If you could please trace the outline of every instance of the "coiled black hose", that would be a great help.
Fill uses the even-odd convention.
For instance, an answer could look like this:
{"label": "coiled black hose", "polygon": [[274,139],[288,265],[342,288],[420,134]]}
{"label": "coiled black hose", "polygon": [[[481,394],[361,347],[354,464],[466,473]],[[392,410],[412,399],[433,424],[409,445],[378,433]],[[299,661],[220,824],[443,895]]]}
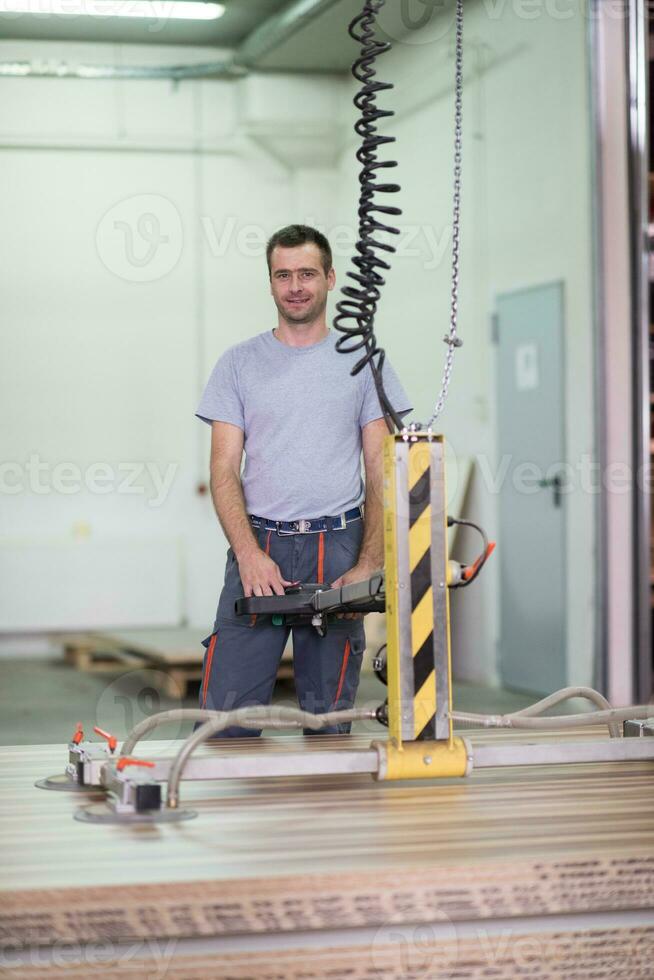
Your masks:
{"label": "coiled black hose", "polygon": [[349,25],[349,35],[361,45],[360,54],[352,66],[352,74],[362,85],[354,99],[354,104],[361,114],[354,127],[362,142],[356,156],[362,166],[359,178],[360,192],[358,212],[359,224],[359,237],[353,262],[356,270],[346,273],[357,285],[345,285],[341,291],[346,298],[337,303],[337,314],[334,319],[334,328],[346,335],[336,342],[337,351],[348,353],[365,348],[365,353],[350,372],[355,376],[369,363],[385,420],[390,432],[404,428],[402,420],[393,407],[384,389],[382,374],[385,352],[377,346],[374,330],[374,320],[384,281],[381,271],[390,270],[390,264],[377,253],[377,249],[391,254],[396,251],[395,247],[374,237],[380,232],[398,235],[400,230],[379,220],[378,215],[401,215],[401,208],[382,204],[375,200],[376,193],[397,193],[401,189],[398,184],[377,182],[377,171],[398,166],[395,160],[377,160],[378,147],[395,141],[395,137],[378,135],[377,121],[394,115],[394,111],[379,109],[376,103],[377,93],[394,88],[391,83],[376,80],[375,59],[392,47],[389,42],[379,40],[375,35],[376,15],[386,0],[365,0],[362,12]]}

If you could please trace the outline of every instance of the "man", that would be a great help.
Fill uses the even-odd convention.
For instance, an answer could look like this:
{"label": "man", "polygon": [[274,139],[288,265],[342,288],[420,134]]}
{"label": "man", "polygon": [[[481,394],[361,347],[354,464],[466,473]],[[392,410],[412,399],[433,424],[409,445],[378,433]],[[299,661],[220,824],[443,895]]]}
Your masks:
{"label": "man", "polygon": [[[382,488],[382,441],[387,431],[369,367],[353,377],[349,374],[360,353],[344,354],[335,350],[336,334],[326,323],[327,295],[336,285],[329,242],[320,232],[305,225],[291,225],[275,233],[268,243],[267,256],[271,293],[278,312],[277,327],[230,348],[216,363],[196,415],[212,425],[211,490],[216,512],[231,546],[213,632],[207,642],[200,696],[201,706],[219,710],[270,703],[279,663],[288,637],[288,628],[273,625],[270,616],[237,616],[233,607],[238,596],[283,595],[285,587],[297,581],[340,585],[364,580],[383,565]],[[365,643],[362,616],[339,617],[322,638],[311,625],[293,628],[294,681],[301,708],[314,713],[351,708],[355,700]],[[384,384],[392,402],[400,412],[410,411],[408,399],[387,360],[384,366]],[[222,733],[223,737],[261,734],[233,727]],[[362,510],[361,450],[365,464],[365,517]],[[323,729],[321,733],[348,733],[348,724]]]}

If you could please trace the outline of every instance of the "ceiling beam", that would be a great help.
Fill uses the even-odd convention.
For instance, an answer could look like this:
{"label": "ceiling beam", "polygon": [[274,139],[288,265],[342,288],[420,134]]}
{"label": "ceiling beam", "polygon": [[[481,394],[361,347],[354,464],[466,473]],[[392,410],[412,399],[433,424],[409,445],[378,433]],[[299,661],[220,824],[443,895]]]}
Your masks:
{"label": "ceiling beam", "polygon": [[340,0],[292,0],[282,10],[272,15],[250,33],[235,51],[235,64],[250,68],[256,67],[261,59],[298,31],[335,4]]}

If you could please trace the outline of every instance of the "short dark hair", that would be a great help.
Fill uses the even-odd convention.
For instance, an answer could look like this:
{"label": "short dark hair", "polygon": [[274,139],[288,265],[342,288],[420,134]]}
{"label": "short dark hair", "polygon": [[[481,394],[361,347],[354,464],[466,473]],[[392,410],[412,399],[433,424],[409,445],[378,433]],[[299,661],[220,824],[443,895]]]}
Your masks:
{"label": "short dark hair", "polygon": [[321,253],[323,269],[326,275],[332,267],[332,253],[330,245],[326,236],[316,229],[310,226],[299,224],[291,224],[277,231],[272,235],[267,244],[266,253],[269,275],[271,271],[271,256],[273,249],[277,246],[288,248],[297,247],[308,243],[317,245]]}

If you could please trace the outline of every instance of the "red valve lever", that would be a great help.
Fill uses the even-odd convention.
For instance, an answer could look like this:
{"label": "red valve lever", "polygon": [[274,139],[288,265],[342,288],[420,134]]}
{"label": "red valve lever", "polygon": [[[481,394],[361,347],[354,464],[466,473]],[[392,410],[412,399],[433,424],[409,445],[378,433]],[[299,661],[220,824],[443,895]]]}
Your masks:
{"label": "red valve lever", "polygon": [[131,757],[122,757],[118,759],[116,767],[118,771],[123,771],[126,767],[131,765],[154,768],[155,764],[154,762],[144,760]]}
{"label": "red valve lever", "polygon": [[75,732],[72,737],[71,741],[77,745],[84,739],[84,734],[83,729],[82,722],[78,722],[76,728]]}
{"label": "red valve lever", "polygon": [[98,734],[107,740],[109,750],[113,753],[117,746],[117,738],[109,733],[98,727],[94,725],[94,732]]}
{"label": "red valve lever", "polygon": [[471,566],[466,567],[463,571],[462,576],[465,581],[468,581],[477,571],[482,561],[485,561],[493,552],[496,546],[496,542],[490,542],[483,556],[478,558]]}

